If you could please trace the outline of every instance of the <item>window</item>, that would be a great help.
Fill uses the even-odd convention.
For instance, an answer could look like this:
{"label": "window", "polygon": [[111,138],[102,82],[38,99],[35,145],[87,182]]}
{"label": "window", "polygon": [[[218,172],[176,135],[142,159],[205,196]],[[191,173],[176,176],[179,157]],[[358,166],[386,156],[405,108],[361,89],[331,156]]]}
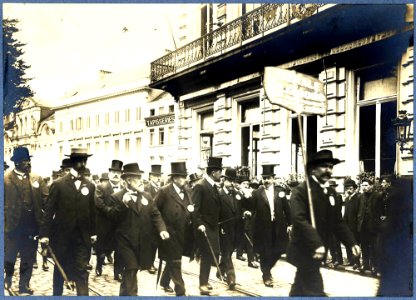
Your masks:
{"label": "window", "polygon": [[115,140],[114,146],[115,148],[114,147],[115,151],[115,156],[117,157],[119,154],[119,140]]}
{"label": "window", "polygon": [[59,125],[59,132],[63,132],[63,122],[60,122]]}
{"label": "window", "polygon": [[207,112],[205,112],[200,114],[200,156],[200,161],[202,162],[207,160],[209,156],[211,156],[213,152],[213,124],[214,126],[213,117],[213,111],[211,110]]}
{"label": "window", "polygon": [[136,153],[139,154],[140,154],[141,150],[141,139],[142,138],[138,137],[136,139]]}
{"label": "window", "polygon": [[89,152],[90,154],[90,143],[87,143],[86,146],[88,154]]}
{"label": "window", "polygon": [[130,122],[130,109],[126,109],[125,112],[125,121],[126,123]]}
{"label": "window", "polygon": [[98,152],[100,151],[100,142],[97,141],[95,144],[95,151]]}
{"label": "window", "polygon": [[162,126],[160,129],[159,127],[159,145],[164,145],[165,138],[164,129]]}
{"label": "window", "polygon": [[212,111],[210,112],[201,114],[200,116],[201,120],[200,127],[201,125],[201,131],[212,131],[213,129],[214,122],[213,121],[213,113]]}
{"label": "window", "polygon": [[62,144],[59,148],[60,158],[64,157],[63,156],[63,148]]}
{"label": "window", "polygon": [[169,126],[168,131],[168,137],[167,135],[168,143],[169,145],[173,144],[174,132],[174,126]]}
{"label": "window", "polygon": [[105,113],[105,125],[109,125],[109,116],[110,118],[109,114],[110,113]]}
{"label": "window", "polygon": [[169,108],[169,113],[174,113],[174,105],[170,105]]}
{"label": "window", "polygon": [[245,102],[241,103],[241,123],[258,123],[259,121],[260,112],[259,105],[259,101],[257,98],[257,100]]}
{"label": "window", "polygon": [[159,115],[163,115],[164,113],[164,107],[162,106],[160,107],[159,108]]}
{"label": "window", "polygon": [[155,116],[155,109],[150,109],[150,116]]}
{"label": "window", "polygon": [[82,130],[83,128],[83,119],[80,117],[76,119],[76,130]]}
{"label": "window", "polygon": [[119,122],[119,111],[116,111],[115,114],[115,124],[118,124]]}
{"label": "window", "polygon": [[154,129],[150,129],[150,138],[149,136],[150,142],[149,140],[150,146],[152,146],[154,145],[154,136],[155,134]]}
{"label": "window", "polygon": [[89,130],[90,126],[90,117],[89,115],[86,119],[86,126]]}
{"label": "window", "polygon": [[72,132],[74,129],[74,121],[72,120],[70,120],[70,128]]}
{"label": "window", "polygon": [[129,154],[130,150],[130,141],[129,139],[125,139],[125,145],[124,149],[126,154]]}
{"label": "window", "polygon": [[98,113],[96,116],[96,122],[95,122],[97,129],[100,125],[100,116]]}
{"label": "window", "polygon": [[141,119],[141,107],[137,107],[136,110],[136,121],[142,120]]}

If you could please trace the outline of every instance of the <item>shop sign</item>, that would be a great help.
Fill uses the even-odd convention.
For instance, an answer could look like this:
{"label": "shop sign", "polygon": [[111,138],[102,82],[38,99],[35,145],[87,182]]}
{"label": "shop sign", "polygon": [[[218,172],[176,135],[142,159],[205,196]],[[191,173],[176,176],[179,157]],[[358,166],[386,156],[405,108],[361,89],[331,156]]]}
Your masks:
{"label": "shop sign", "polygon": [[171,124],[175,122],[175,116],[174,114],[170,114],[168,115],[156,116],[145,118],[146,123],[147,127],[151,127],[164,125]]}
{"label": "shop sign", "polygon": [[324,115],[326,111],[326,99],[324,89],[324,84],[316,78],[290,70],[283,69],[276,67],[265,67],[264,78],[264,85],[265,93],[273,104],[276,104],[299,114],[313,114]]}

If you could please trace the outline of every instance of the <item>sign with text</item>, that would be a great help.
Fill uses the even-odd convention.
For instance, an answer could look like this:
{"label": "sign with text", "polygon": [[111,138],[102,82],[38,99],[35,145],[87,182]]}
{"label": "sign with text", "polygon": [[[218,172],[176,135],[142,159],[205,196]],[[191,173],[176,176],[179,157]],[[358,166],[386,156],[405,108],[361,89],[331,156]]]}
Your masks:
{"label": "sign with text", "polygon": [[147,127],[161,126],[164,125],[171,124],[175,122],[175,116],[174,114],[170,114],[168,115],[154,116],[146,118],[145,119]]}
{"label": "sign with text", "polygon": [[313,114],[324,115],[326,111],[326,98],[324,90],[324,84],[316,78],[290,70],[283,69],[276,67],[265,67],[264,78],[264,87],[266,94],[273,103],[295,112],[298,114]]}

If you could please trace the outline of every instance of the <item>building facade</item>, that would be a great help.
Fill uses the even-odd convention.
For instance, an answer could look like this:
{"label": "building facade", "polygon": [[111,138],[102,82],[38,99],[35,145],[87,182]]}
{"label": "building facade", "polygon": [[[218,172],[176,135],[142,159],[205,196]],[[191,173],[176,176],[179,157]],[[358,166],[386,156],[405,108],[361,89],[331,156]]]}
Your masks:
{"label": "building facade", "polygon": [[[329,149],[343,162],[335,170],[335,177],[355,176],[363,172],[374,172],[376,176],[395,173],[405,177],[413,175],[413,151],[400,152],[396,144],[392,122],[399,110],[407,110],[409,116],[413,118],[413,7],[409,5],[395,5],[291,4],[271,3],[255,6],[248,4],[227,4],[203,4],[192,20],[199,19],[200,24],[208,24],[198,37],[174,51],[153,62],[151,66],[151,87],[163,89],[171,93],[179,103],[179,150],[182,157],[195,157],[201,165],[209,154],[223,157],[224,164],[230,166],[249,166],[252,177],[261,174],[261,164],[276,164],[277,175],[283,178],[295,173],[303,173],[299,128],[296,116],[292,112],[271,103],[264,93],[262,78],[264,66],[277,66],[319,78],[325,85],[328,113],[324,116],[308,115],[302,117],[302,129],[305,137],[308,154],[323,149]],[[411,135],[407,145],[412,147],[413,129],[412,123]]]}

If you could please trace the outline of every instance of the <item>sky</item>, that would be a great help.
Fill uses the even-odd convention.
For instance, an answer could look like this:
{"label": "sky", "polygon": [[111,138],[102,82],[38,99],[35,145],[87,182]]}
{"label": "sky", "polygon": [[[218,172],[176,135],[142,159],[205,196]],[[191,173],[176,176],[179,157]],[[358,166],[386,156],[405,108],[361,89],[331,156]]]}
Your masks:
{"label": "sky", "polygon": [[80,83],[97,79],[100,70],[115,72],[127,70],[146,65],[150,66],[150,62],[166,54],[166,50],[174,50],[174,45],[169,26],[171,12],[178,8],[176,4],[75,4],[69,3],[53,4],[39,4],[9,3],[3,5],[3,18],[17,18],[20,31],[16,36],[18,40],[25,44],[23,60],[31,67],[27,71],[27,76],[34,79],[28,82],[35,93],[34,98],[46,104],[56,101],[65,94],[72,90]]}

